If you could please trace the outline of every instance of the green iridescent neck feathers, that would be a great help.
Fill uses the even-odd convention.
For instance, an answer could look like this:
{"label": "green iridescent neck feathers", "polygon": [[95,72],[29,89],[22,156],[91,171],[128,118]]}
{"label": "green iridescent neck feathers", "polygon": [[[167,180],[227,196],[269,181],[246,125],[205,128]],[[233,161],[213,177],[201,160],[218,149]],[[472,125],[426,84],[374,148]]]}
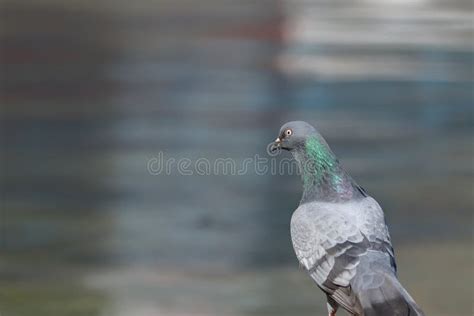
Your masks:
{"label": "green iridescent neck feathers", "polygon": [[299,147],[293,152],[296,159],[300,164],[300,168],[304,190],[302,199],[302,203],[318,200],[319,201],[343,201],[365,196],[365,193],[345,171],[341,166],[336,157],[322,137],[319,135],[312,135],[307,137],[303,146]]}

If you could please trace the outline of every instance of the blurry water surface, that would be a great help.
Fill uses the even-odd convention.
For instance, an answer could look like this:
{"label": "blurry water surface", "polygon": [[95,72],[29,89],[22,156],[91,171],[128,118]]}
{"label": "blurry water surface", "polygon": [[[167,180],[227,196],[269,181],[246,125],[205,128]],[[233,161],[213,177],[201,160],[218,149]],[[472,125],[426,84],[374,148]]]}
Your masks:
{"label": "blurry water surface", "polygon": [[42,1],[2,2],[1,20],[2,112],[1,119],[2,189],[0,279],[0,312],[3,316],[38,315],[144,315],[326,315],[324,296],[298,266],[292,251],[289,233],[289,219],[300,198],[300,180],[295,176],[257,175],[253,169],[244,175],[184,176],[178,174],[150,175],[146,163],[161,152],[168,158],[232,158],[238,163],[257,154],[266,156],[265,148],[286,120],[303,119],[317,125],[349,172],[383,205],[397,252],[401,280],[429,315],[471,315],[473,291],[472,224],[473,188],[472,142],[473,124],[473,53],[472,4],[468,1],[270,1],[68,1]]}

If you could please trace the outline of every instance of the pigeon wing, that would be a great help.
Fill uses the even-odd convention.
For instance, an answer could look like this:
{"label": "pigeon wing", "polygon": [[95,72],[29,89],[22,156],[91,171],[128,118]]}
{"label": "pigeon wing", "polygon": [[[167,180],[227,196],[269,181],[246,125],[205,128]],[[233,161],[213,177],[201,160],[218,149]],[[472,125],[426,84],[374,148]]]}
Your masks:
{"label": "pigeon wing", "polygon": [[339,212],[335,212],[328,209],[316,210],[310,204],[300,206],[293,215],[291,223],[291,233],[293,246],[297,257],[301,264],[309,273],[321,289],[331,296],[334,300],[351,313],[356,314],[361,313],[361,307],[350,287],[350,282],[354,277],[361,258],[373,245],[358,227],[358,223]]}

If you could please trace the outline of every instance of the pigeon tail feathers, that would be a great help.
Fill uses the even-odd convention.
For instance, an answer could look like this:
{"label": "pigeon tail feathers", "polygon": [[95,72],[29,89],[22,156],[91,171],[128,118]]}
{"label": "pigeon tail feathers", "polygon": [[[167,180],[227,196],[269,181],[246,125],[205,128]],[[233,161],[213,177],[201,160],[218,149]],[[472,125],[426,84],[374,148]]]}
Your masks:
{"label": "pigeon tail feathers", "polygon": [[361,291],[356,293],[362,307],[364,316],[377,316],[381,315],[388,316],[426,316],[413,299],[400,283],[394,274],[384,270],[379,272],[384,279],[383,284],[379,287]]}

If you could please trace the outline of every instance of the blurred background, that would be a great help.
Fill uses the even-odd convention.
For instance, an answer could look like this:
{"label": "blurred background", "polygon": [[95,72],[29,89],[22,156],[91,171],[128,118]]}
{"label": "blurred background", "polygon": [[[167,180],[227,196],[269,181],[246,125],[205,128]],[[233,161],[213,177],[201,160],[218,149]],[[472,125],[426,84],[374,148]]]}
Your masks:
{"label": "blurred background", "polygon": [[231,158],[238,163],[257,154],[266,157],[266,145],[275,138],[283,122],[302,118],[317,126],[351,174],[384,207],[398,258],[399,277],[428,315],[465,316],[473,314],[473,53],[472,1],[468,0],[200,0],[114,1],[2,0],[0,17],[1,69],[1,194],[0,312],[2,316],[185,316],[326,315],[325,297],[299,267],[292,249],[289,232],[289,220],[300,199],[301,188],[298,176],[258,175],[252,170],[243,175],[150,175],[146,163],[161,152],[168,158]]}

